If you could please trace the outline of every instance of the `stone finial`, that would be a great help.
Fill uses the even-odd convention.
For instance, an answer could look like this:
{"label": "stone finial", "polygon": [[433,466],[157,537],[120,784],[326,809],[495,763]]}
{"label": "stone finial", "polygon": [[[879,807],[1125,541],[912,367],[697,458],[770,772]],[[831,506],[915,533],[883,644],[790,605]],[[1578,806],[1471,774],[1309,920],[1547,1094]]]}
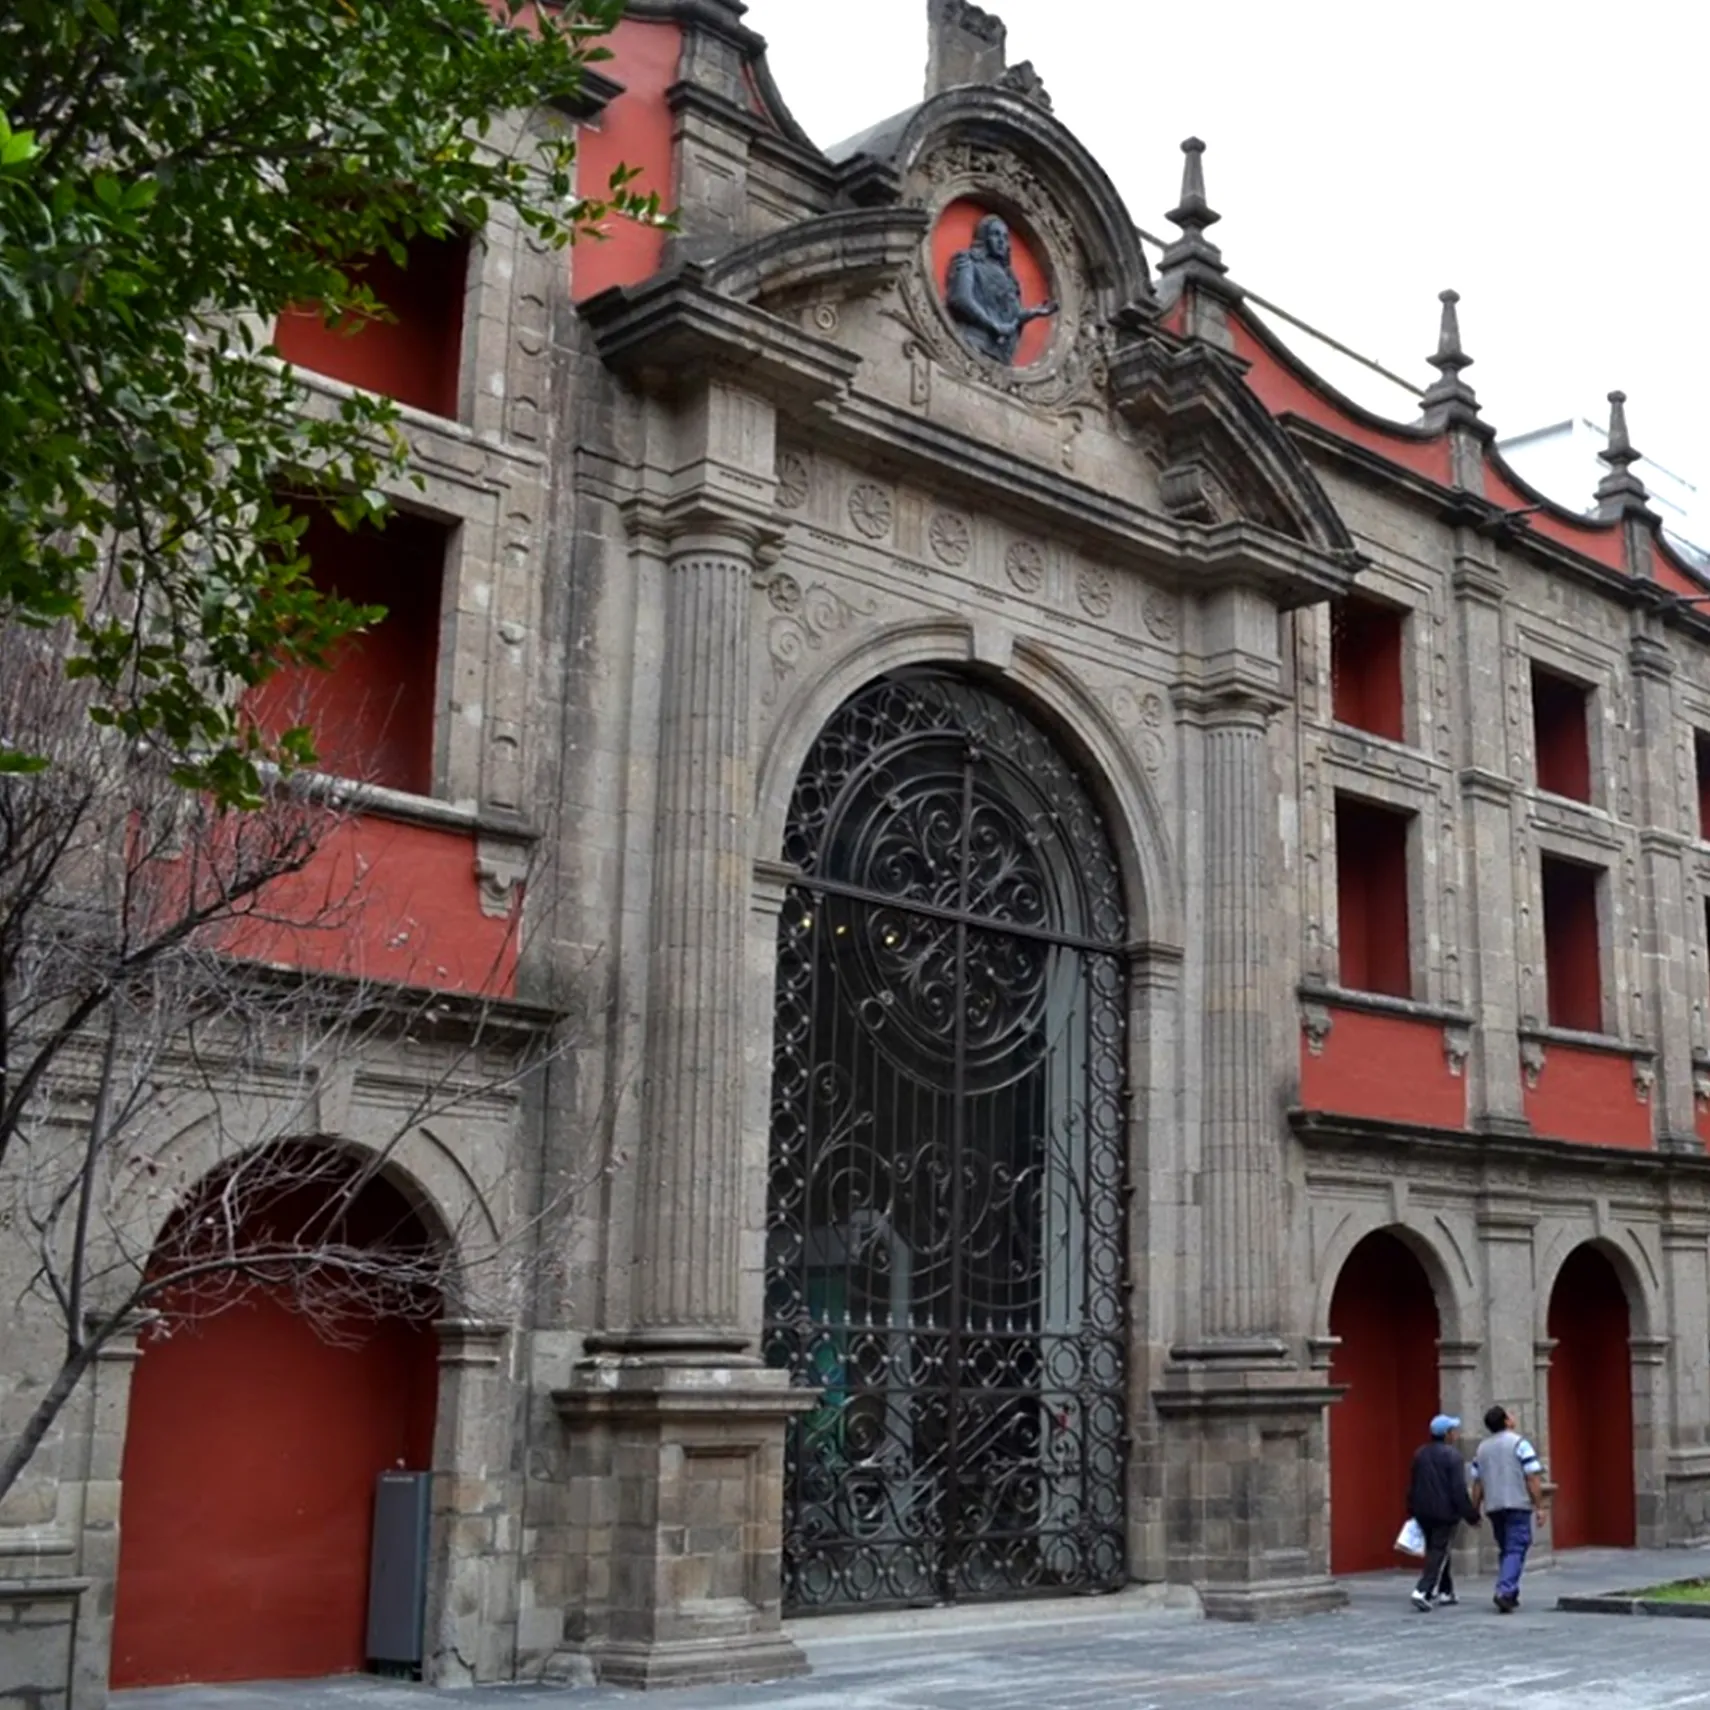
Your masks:
{"label": "stone finial", "polygon": [[1040,75],[1031,61],[1024,61],[1006,69],[996,81],[999,87],[1030,101],[1048,112],[1053,110],[1051,98]]}
{"label": "stone finial", "polygon": [[925,93],[927,99],[956,87],[997,83],[1006,70],[1006,29],[1001,19],[966,0],[928,0],[928,56]]}
{"label": "stone finial", "polygon": [[1204,141],[1191,136],[1182,143],[1184,162],[1180,202],[1166,216],[1183,234],[1165,250],[1161,265],[1163,272],[1184,272],[1190,269],[1206,274],[1222,275],[1227,272],[1219,247],[1205,236],[1206,230],[1222,218],[1207,202],[1203,167]]}
{"label": "stone finial", "polygon": [[1631,442],[1625,412],[1626,394],[1618,390],[1609,392],[1610,415],[1607,445],[1598,455],[1610,470],[1595,489],[1599,516],[1607,518],[1633,510],[1648,508],[1648,492],[1642,480],[1631,467],[1642,458]]}
{"label": "stone finial", "polygon": [[1438,378],[1423,395],[1425,426],[1441,429],[1453,420],[1470,421],[1479,415],[1479,407],[1474,390],[1461,376],[1474,360],[1462,348],[1458,316],[1459,293],[1449,288],[1439,293],[1441,312],[1437,349],[1428,361],[1438,372]]}

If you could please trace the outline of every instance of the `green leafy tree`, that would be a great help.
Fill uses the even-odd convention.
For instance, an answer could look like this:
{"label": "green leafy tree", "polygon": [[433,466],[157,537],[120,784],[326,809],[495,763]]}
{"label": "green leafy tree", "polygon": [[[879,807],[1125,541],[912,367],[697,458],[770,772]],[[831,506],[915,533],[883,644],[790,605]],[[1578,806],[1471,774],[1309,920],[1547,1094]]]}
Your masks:
{"label": "green leafy tree", "polygon": [[[509,205],[538,238],[561,246],[610,217],[659,218],[627,170],[578,197],[571,123],[549,116],[573,96],[623,0],[574,0],[538,7],[498,0],[11,0],[0,8],[0,623],[71,627],[70,671],[85,681],[93,718],[165,753],[178,780],[231,807],[260,801],[260,761],[301,764],[314,757],[307,730],[270,741],[245,714],[245,693],[285,664],[324,664],[335,641],[379,615],[315,591],[300,544],[305,523],[290,494],[329,494],[347,527],[385,514],[381,484],[407,466],[406,448],[388,400],[360,395],[305,413],[296,381],[267,344],[277,315],[292,304],[319,303],[329,319],[383,315],[360,265],[378,252],[403,263],[410,238],[479,231],[494,206]],[[0,771],[38,768],[48,760],[0,729]]]}

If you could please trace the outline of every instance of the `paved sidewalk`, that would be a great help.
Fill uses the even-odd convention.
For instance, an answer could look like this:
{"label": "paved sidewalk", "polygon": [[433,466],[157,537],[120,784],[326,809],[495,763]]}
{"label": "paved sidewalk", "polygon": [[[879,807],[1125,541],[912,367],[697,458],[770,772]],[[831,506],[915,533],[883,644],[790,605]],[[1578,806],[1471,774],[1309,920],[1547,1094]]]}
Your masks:
{"label": "paved sidewalk", "polygon": [[661,1710],[1148,1710],[1197,1705],[1274,1710],[1398,1710],[1416,1705],[1511,1710],[1663,1710],[1710,1704],[1710,1623],[1562,1614],[1553,1605],[1564,1592],[1605,1591],[1710,1572],[1710,1551],[1581,1551],[1525,1578],[1525,1607],[1511,1618],[1496,1615],[1484,1580],[1467,1582],[1460,1607],[1419,1615],[1406,1602],[1411,1575],[1399,1572],[1346,1579],[1352,1606],[1343,1613],[1253,1627],[1206,1622],[1172,1610],[1102,1613],[1093,1601],[816,1622],[801,1631],[814,1675],[773,1685],[693,1689],[646,1696],[608,1688],[519,1686],[476,1689],[451,1695],[369,1679],[215,1688],[162,1689],[113,1695],[114,1710],[479,1710],[661,1706]]}

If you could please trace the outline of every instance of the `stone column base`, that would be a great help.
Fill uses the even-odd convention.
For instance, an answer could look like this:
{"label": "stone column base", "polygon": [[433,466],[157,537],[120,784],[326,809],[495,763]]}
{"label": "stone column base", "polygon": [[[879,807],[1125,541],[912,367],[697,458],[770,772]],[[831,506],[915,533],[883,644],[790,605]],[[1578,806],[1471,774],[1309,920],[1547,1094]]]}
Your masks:
{"label": "stone column base", "polygon": [[1164,1424],[1166,1546],[1170,1581],[1191,1583],[1199,1592],[1208,1618],[1254,1621],[1332,1610],[1346,1605],[1347,1595],[1328,1575],[1325,1409],[1342,1391],[1293,1368],[1277,1348],[1177,1350],[1153,1399]]}
{"label": "stone column base", "polygon": [[731,1359],[715,1365],[668,1364],[659,1356],[599,1356],[578,1366],[571,1386],[553,1395],[569,1433],[569,1480],[590,1498],[572,1532],[572,1552],[584,1560],[582,1605],[568,1614],[566,1638],[590,1661],[601,1681],[640,1687],[752,1682],[806,1673],[807,1662],[781,1629],[781,1592],[784,1437],[789,1417],[816,1405],[816,1392],[790,1387],[787,1374]]}

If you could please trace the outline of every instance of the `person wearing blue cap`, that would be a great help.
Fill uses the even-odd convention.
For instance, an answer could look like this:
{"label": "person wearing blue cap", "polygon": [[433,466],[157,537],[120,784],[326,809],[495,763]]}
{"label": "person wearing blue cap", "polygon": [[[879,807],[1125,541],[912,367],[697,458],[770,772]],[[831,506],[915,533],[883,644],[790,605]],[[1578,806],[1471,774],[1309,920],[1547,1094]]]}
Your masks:
{"label": "person wearing blue cap", "polygon": [[1417,1450],[1412,1462],[1406,1510],[1423,1532],[1426,1546],[1422,1572],[1410,1598],[1415,1609],[1422,1612],[1457,1603],[1449,1557],[1459,1523],[1477,1524],[1479,1515],[1469,1490],[1466,1465],[1457,1446],[1460,1418],[1440,1413],[1429,1422],[1430,1439]]}

